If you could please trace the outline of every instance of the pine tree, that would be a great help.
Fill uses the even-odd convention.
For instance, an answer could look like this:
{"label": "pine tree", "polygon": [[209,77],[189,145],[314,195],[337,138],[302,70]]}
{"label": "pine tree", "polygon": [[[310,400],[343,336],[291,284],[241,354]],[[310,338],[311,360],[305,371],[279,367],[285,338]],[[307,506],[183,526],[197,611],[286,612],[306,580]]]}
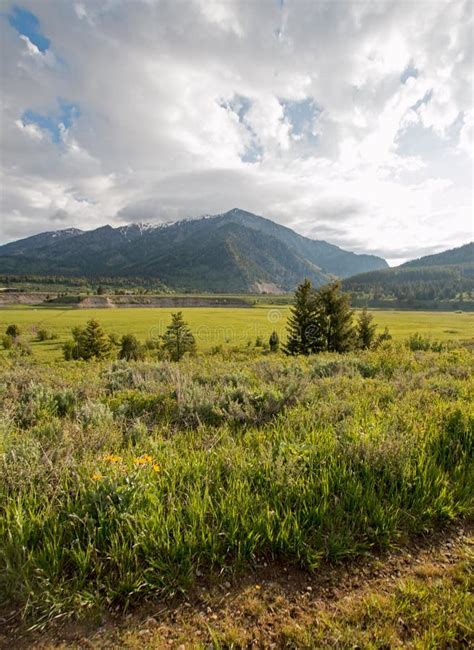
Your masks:
{"label": "pine tree", "polygon": [[78,337],[79,349],[79,356],[83,359],[90,359],[93,357],[101,359],[107,356],[110,351],[111,346],[108,338],[101,326],[95,319],[91,319],[87,323],[85,328]]}
{"label": "pine tree", "polygon": [[353,312],[350,308],[350,301],[349,294],[341,292],[340,282],[336,281],[319,289],[316,294],[316,310],[319,316],[318,325],[323,341],[323,349],[332,352],[345,352],[349,350],[353,347],[355,340],[355,332],[352,324]]}
{"label": "pine tree", "polygon": [[111,346],[109,339],[98,322],[94,319],[90,319],[87,323],[84,329],[77,327],[73,328],[72,332],[73,340],[65,343],[63,347],[63,352],[65,360],[76,360],[81,359],[88,360],[94,357],[100,360],[109,354]]}
{"label": "pine tree", "polygon": [[357,337],[357,344],[360,349],[368,349],[374,346],[376,326],[373,322],[373,316],[369,314],[366,307],[365,307],[360,313],[358,318],[356,331]]}
{"label": "pine tree", "polygon": [[182,312],[172,314],[172,321],[162,338],[163,342],[163,348],[169,353],[170,357],[173,361],[179,361],[186,352],[194,353],[196,349],[195,339],[188,326],[184,321]]}
{"label": "pine tree", "polygon": [[276,331],[273,331],[270,336],[269,341],[269,347],[271,352],[277,352],[279,349],[280,342],[278,334]]}
{"label": "pine tree", "polygon": [[138,360],[143,359],[144,353],[143,348],[140,344],[137,338],[132,334],[128,334],[121,337],[120,348],[118,355],[118,359],[133,360]]}
{"label": "pine tree", "polygon": [[302,354],[306,355],[320,351],[323,343],[321,338],[319,318],[316,308],[315,296],[313,288],[309,280],[305,279],[303,283],[298,286],[295,293],[295,302],[290,311],[290,317],[287,326],[288,335],[285,350],[286,353],[292,355]]}

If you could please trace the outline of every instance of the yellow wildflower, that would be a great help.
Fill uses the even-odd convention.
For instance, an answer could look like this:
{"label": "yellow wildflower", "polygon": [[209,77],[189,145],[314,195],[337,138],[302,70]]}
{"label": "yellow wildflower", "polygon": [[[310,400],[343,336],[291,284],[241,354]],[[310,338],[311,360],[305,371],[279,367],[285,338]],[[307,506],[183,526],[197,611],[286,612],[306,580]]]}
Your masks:
{"label": "yellow wildflower", "polygon": [[122,461],[122,457],[118,455],[113,454],[109,454],[105,456],[104,455],[103,460],[112,463],[119,463]]}
{"label": "yellow wildflower", "polygon": [[148,454],[144,454],[144,455],[140,457],[135,459],[135,463],[141,465],[154,462],[153,461],[153,457]]}
{"label": "yellow wildflower", "polygon": [[102,477],[103,476],[99,473],[94,473],[91,477],[92,480],[97,481],[101,479]]}
{"label": "yellow wildflower", "polygon": [[160,470],[160,466],[156,463],[154,463],[152,467],[153,471],[155,472],[159,472]]}

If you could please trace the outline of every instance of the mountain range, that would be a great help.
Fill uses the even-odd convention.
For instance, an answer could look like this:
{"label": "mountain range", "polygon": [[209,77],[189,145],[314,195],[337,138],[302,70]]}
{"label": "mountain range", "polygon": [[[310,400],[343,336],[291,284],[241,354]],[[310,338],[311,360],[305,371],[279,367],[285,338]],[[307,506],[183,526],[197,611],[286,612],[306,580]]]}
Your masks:
{"label": "mountain range", "polygon": [[372,271],[356,275],[343,281],[344,288],[358,294],[391,296],[401,300],[413,300],[454,299],[462,294],[474,292],[474,241],[462,246],[409,261],[397,267]]}
{"label": "mountain range", "polygon": [[155,278],[171,289],[186,291],[236,292],[276,292],[291,291],[306,276],[316,285],[321,285],[335,277],[346,278],[353,275],[388,268],[387,262],[380,257],[350,252],[324,241],[310,239],[270,220],[236,208],[218,215],[180,221],[172,224],[132,224],[115,228],[108,225],[87,232],[73,228],[43,233],[0,246],[0,273],[14,275],[56,276],[97,278],[130,277]]}

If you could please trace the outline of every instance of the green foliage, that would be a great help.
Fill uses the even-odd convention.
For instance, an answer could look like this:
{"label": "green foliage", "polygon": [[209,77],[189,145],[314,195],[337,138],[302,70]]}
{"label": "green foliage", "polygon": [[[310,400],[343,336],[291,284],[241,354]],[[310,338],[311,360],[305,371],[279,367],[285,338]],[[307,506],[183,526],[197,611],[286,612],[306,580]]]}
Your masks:
{"label": "green foliage", "polygon": [[181,363],[102,361],[86,369],[76,364],[39,365],[26,360],[2,366],[0,388],[0,605],[21,608],[38,623],[107,606],[127,606],[140,600],[189,589],[198,571],[206,574],[251,565],[256,557],[277,558],[314,570],[322,561],[339,561],[398,543],[401,537],[421,532],[472,511],[474,476],[474,413],[472,407],[473,352],[461,347],[439,352],[412,350],[401,344],[392,344],[373,350],[295,358],[256,354],[252,349],[245,363],[240,356],[184,358]]}
{"label": "green foliage", "polygon": [[118,355],[118,359],[124,359],[128,361],[133,360],[137,361],[138,360],[143,359],[144,355],[143,347],[138,340],[133,334],[127,334],[122,337],[120,345],[120,349]]}
{"label": "green foliage", "polygon": [[381,334],[380,333],[376,339],[376,344],[377,346],[389,341],[392,340],[392,337],[387,326],[386,326]]}
{"label": "green foliage", "polygon": [[2,344],[4,349],[9,351],[12,347],[14,342],[14,338],[8,334],[4,334],[1,338]]}
{"label": "green foliage", "polygon": [[98,359],[103,359],[110,353],[111,347],[111,342],[96,319],[92,319],[87,322],[85,329],[76,327],[72,329],[73,340],[65,343],[63,347],[63,352],[65,360],[78,359],[89,360],[93,358]]}
{"label": "green foliage", "polygon": [[395,301],[400,305],[418,306],[429,305],[434,309],[438,306],[449,307],[451,302],[463,303],[466,296],[472,306],[474,286],[474,265],[473,258],[474,244],[472,243],[437,254],[410,261],[398,267],[365,273],[343,280],[344,288],[354,293],[356,297],[375,306],[389,305]]}
{"label": "green foliage", "polygon": [[306,355],[323,350],[323,343],[320,328],[320,317],[318,312],[313,289],[310,281],[307,278],[303,283],[298,286],[295,293],[295,300],[294,305],[290,310],[290,315],[287,326],[287,342],[285,348],[286,354],[295,355],[301,354]]}
{"label": "green foliage", "polygon": [[52,332],[46,328],[39,328],[37,331],[37,340],[40,342],[52,340],[56,339],[56,335]]}
{"label": "green foliage", "polygon": [[[140,341],[145,341],[155,329],[157,319],[169,318],[169,308],[74,309],[59,309],[50,307],[41,309],[42,325],[55,332],[57,338],[55,343],[33,345],[34,355],[41,361],[53,362],[62,358],[62,344],[71,337],[71,329],[76,326],[82,329],[90,318],[97,318],[107,332],[116,332],[119,337],[132,332]],[[256,306],[249,308],[212,309],[196,307],[182,310],[184,316],[195,336],[199,352],[205,352],[218,345],[224,345],[225,339],[229,339],[229,346],[237,346],[243,351],[249,339],[249,331],[258,332],[267,342],[272,330],[276,330],[283,345],[285,338],[285,323],[290,311],[286,305],[277,305],[281,317],[276,325],[268,320],[269,308]],[[394,340],[404,340],[415,331],[443,342],[465,340],[472,337],[472,314],[466,312],[457,314],[453,312],[424,312],[379,310],[374,315],[380,331],[387,325]],[[28,332],[38,327],[38,308],[23,306],[0,310],[0,329],[4,330],[9,322],[16,322],[23,331]],[[157,348],[146,350],[150,357],[160,358],[159,348],[160,338],[156,335],[151,342],[158,344]],[[0,357],[6,354],[0,347]],[[254,335],[250,345],[253,349]]]}
{"label": "green foliage", "polygon": [[355,333],[352,323],[353,313],[350,307],[350,298],[349,294],[341,292],[341,285],[339,281],[336,281],[319,289],[316,294],[316,307],[319,319],[319,328],[323,343],[323,350],[331,352],[346,352],[354,346],[355,338]]}
{"label": "green foliage", "polygon": [[356,330],[357,342],[357,346],[361,349],[369,349],[376,343],[376,326],[373,322],[373,316],[367,312],[367,308],[364,308],[360,313],[357,322]]}
{"label": "green foliage", "polygon": [[441,352],[445,346],[440,342],[431,340],[429,337],[425,337],[418,333],[414,333],[407,340],[406,344],[409,349],[413,351],[426,351],[431,350],[435,352]]}
{"label": "green foliage", "polygon": [[277,331],[273,331],[269,339],[269,345],[270,351],[274,353],[279,351],[280,341]]}
{"label": "green foliage", "polygon": [[172,321],[162,338],[164,350],[169,354],[171,360],[178,361],[187,353],[195,353],[196,349],[196,345],[194,337],[189,327],[184,321],[182,312],[178,312],[172,315]]}
{"label": "green foliage", "polygon": [[341,292],[339,281],[324,286],[315,291],[309,280],[305,280],[297,289],[295,293],[295,303],[291,310],[291,314],[287,324],[288,336],[285,351],[289,354],[307,354],[324,351],[335,352],[346,352],[354,346],[355,338],[355,333],[352,323],[353,313],[350,307],[349,295]]}
{"label": "green foliage", "polygon": [[7,326],[5,334],[8,336],[12,337],[13,339],[18,337],[20,334],[20,329],[18,325],[14,324],[11,324]]}
{"label": "green foliage", "polygon": [[15,356],[32,356],[32,351],[31,346],[27,340],[19,337],[13,339],[13,344],[11,350],[11,354]]}

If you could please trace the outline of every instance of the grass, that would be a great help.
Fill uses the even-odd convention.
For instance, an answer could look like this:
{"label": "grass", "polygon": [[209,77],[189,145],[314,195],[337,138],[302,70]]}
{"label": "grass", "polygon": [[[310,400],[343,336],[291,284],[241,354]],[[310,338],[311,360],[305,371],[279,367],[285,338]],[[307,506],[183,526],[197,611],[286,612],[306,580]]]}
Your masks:
{"label": "grass", "polygon": [[[9,323],[17,323],[28,336],[34,338],[34,331],[42,326],[49,329],[59,338],[41,343],[32,341],[32,349],[35,356],[44,361],[55,361],[62,357],[62,345],[70,336],[71,329],[75,326],[83,326],[91,318],[97,318],[107,331],[119,334],[132,333],[142,340],[160,335],[170,321],[170,315],[175,309],[163,308],[83,309],[21,306],[0,309],[0,329],[2,333]],[[285,326],[290,307],[278,305],[267,305],[250,308],[190,308],[182,310],[194,333],[200,350],[207,350],[217,345],[228,347],[245,347],[249,341],[253,344],[258,335],[267,341],[272,330],[276,330],[282,340],[285,336]],[[474,313],[399,311],[380,310],[373,312],[380,331],[387,325],[395,340],[403,340],[415,331],[443,341],[469,339],[474,331]]]}
{"label": "grass", "polygon": [[290,623],[282,630],[282,646],[289,648],[361,648],[374,649],[383,648],[423,650],[427,649],[472,647],[474,639],[473,617],[474,613],[472,569],[472,550],[467,545],[461,549],[461,556],[454,565],[447,568],[435,562],[426,562],[406,577],[396,580],[391,585],[380,585],[364,593],[350,594],[338,603],[332,611],[326,611],[313,622],[301,625]]}
{"label": "grass", "polygon": [[[472,512],[474,476],[474,415],[472,403],[473,353],[461,347],[440,352],[411,352],[396,342],[377,351],[296,359],[244,350],[228,355],[203,356],[181,362],[33,364],[25,358],[4,362],[0,387],[0,444],[3,481],[0,486],[0,593],[6,603],[40,625],[113,607],[126,608],[147,599],[185,592],[202,576],[231,576],[258,561],[281,561],[313,571],[324,561],[340,561],[391,546],[404,536],[427,530]],[[111,318],[123,317],[122,312],[100,312]],[[68,317],[87,318],[90,314],[68,312]]]}

